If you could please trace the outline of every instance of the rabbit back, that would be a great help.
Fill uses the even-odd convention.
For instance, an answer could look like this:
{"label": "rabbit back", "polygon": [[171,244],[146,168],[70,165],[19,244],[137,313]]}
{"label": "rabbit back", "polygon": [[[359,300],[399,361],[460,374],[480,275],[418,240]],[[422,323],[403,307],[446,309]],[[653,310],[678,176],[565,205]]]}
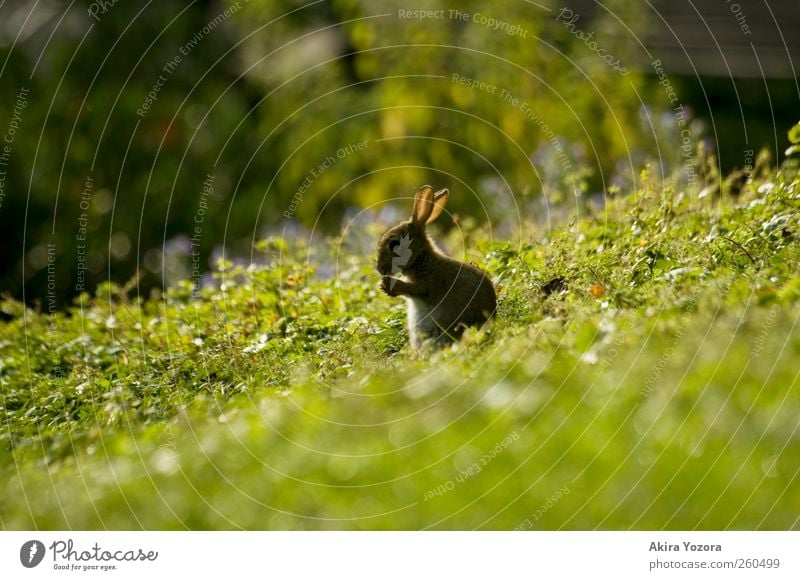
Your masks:
{"label": "rabbit back", "polygon": [[442,346],[459,339],[467,327],[481,326],[494,316],[496,308],[496,298],[493,286],[487,275],[477,267],[440,255],[426,275],[428,291],[423,297],[408,297],[408,321],[410,338],[414,348],[419,349],[425,339],[432,339],[435,346]]}

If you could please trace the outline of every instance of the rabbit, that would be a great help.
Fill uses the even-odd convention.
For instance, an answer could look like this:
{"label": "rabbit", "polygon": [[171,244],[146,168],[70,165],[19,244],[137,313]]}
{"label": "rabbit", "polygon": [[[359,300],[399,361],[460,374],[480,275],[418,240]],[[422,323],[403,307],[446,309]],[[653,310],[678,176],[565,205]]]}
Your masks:
{"label": "rabbit", "polygon": [[[419,352],[426,341],[430,341],[434,348],[440,348],[460,339],[466,327],[479,326],[494,318],[496,310],[496,295],[494,287],[486,273],[473,265],[461,262],[442,254],[426,233],[426,226],[441,214],[449,197],[448,188],[434,193],[432,186],[426,185],[418,190],[415,196],[411,218],[388,230],[380,239],[377,249],[377,270],[382,276],[380,289],[390,297],[403,296],[408,300],[408,325],[411,344]],[[392,276],[402,274],[402,279]]]}

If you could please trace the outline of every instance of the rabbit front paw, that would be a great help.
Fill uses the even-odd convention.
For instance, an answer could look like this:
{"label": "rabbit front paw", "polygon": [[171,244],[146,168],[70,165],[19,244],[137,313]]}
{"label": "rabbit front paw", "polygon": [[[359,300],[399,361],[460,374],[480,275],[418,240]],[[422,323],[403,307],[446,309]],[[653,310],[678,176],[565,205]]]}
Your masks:
{"label": "rabbit front paw", "polygon": [[382,291],[390,297],[394,297],[398,296],[397,287],[398,280],[390,276],[383,276],[381,282],[380,287]]}

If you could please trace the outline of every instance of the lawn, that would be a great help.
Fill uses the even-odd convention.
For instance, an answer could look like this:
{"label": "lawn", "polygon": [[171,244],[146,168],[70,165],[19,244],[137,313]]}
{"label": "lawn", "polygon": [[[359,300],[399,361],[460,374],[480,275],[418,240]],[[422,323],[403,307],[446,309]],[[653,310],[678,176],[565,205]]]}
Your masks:
{"label": "lawn", "polygon": [[446,237],[442,246],[486,269],[498,287],[498,317],[491,329],[470,333],[453,348],[417,357],[407,344],[404,302],[380,294],[373,252],[380,228],[305,246],[294,237],[273,237],[257,244],[251,266],[220,262],[216,285],[194,292],[189,281],[152,296],[138,297],[136,284],[101,286],[94,296],[82,295],[69,310],[50,315],[7,298],[0,305],[0,382],[3,425],[0,434],[0,526],[9,529],[791,529],[800,528],[800,331],[800,182],[791,171],[760,170],[742,188],[684,188],[644,170],[635,192],[586,206],[570,218],[527,222],[517,233],[500,240],[486,227],[467,227]]}

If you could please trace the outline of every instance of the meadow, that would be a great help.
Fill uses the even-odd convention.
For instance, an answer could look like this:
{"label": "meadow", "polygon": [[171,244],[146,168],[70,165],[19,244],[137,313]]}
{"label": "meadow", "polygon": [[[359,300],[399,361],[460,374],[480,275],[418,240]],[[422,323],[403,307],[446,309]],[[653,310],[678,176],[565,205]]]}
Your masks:
{"label": "meadow", "polygon": [[586,205],[565,219],[527,223],[503,240],[482,225],[454,228],[442,246],[488,271],[498,288],[499,307],[496,323],[448,349],[418,355],[408,347],[404,302],[381,295],[372,247],[381,231],[362,231],[363,245],[347,235],[309,245],[277,235],[257,243],[250,264],[220,261],[213,284],[196,291],[191,280],[142,296],[134,280],[126,285],[105,284],[52,315],[7,297],[1,302],[0,343],[0,528],[15,529],[793,529],[800,527],[800,366],[800,183],[794,170],[763,166],[738,186],[685,188],[644,168],[635,190]]}

